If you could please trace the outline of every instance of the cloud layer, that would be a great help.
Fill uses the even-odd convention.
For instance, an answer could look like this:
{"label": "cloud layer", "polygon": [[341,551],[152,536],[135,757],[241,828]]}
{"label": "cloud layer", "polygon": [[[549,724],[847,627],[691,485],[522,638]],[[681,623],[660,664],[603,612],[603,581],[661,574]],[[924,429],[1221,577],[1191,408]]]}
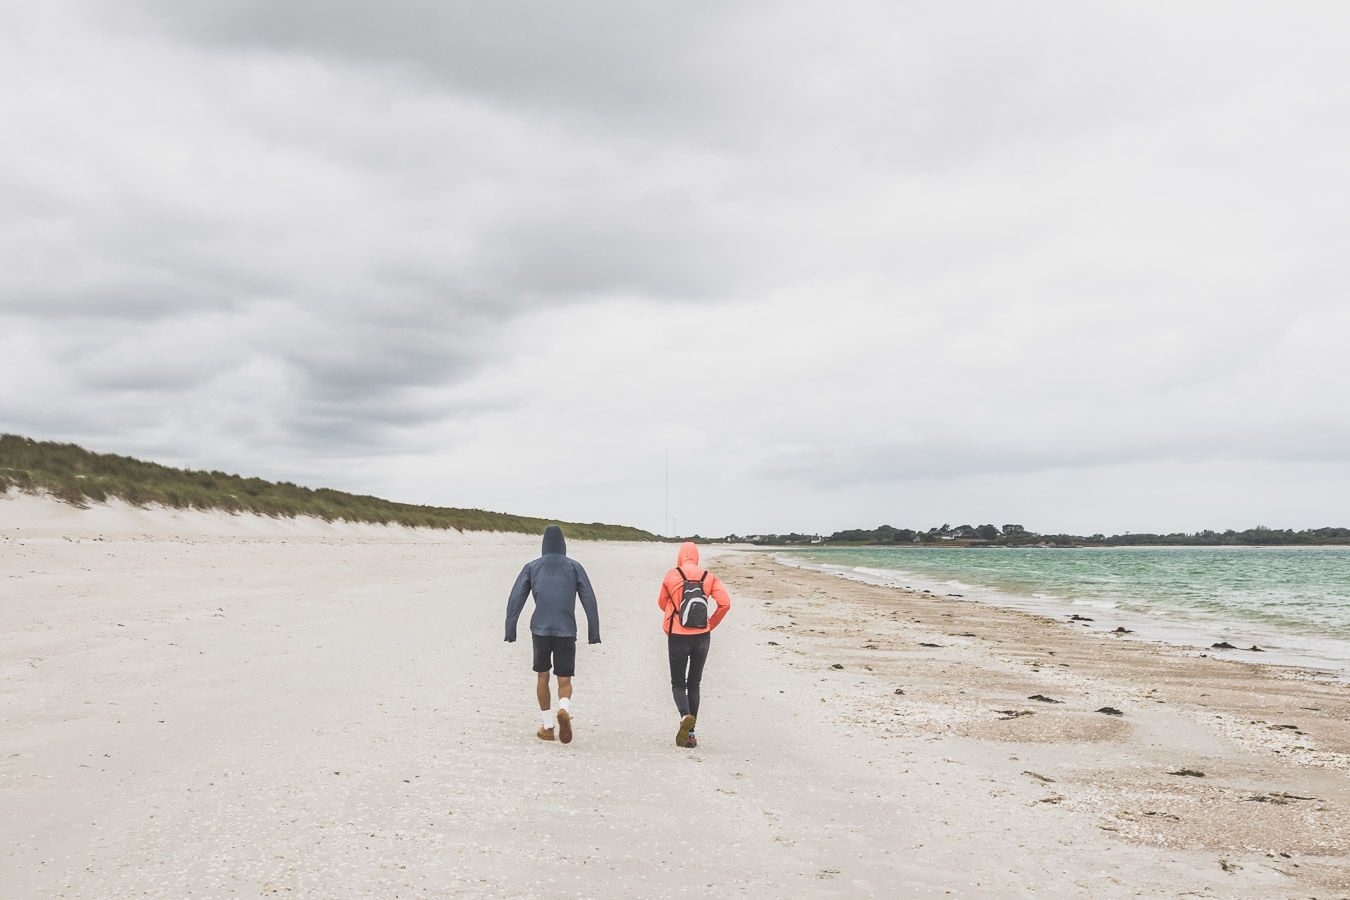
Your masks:
{"label": "cloud layer", "polygon": [[229,469],[416,500],[663,528],[663,459],[668,447],[678,530],[714,533],[988,520],[1092,531],[1332,523],[1350,502],[1350,426],[1336,399],[1350,393],[1344,163],[1348,69],[1339,41],[1350,15],[1340,4],[839,4],[291,3],[142,1],[127,5],[57,2],[0,10],[0,205],[0,380],[0,428],[199,467]]}

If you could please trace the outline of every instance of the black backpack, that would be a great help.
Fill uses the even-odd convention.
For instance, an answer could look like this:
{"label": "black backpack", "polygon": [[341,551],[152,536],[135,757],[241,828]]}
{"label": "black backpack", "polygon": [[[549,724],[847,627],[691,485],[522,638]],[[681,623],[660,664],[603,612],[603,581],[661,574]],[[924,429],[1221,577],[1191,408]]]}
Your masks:
{"label": "black backpack", "polygon": [[708,627],[709,611],[709,602],[704,585],[708,574],[706,570],[698,580],[689,580],[680,567],[675,567],[683,582],[682,589],[682,596],[672,611],[672,619],[678,614],[681,625],[689,629],[703,629]]}

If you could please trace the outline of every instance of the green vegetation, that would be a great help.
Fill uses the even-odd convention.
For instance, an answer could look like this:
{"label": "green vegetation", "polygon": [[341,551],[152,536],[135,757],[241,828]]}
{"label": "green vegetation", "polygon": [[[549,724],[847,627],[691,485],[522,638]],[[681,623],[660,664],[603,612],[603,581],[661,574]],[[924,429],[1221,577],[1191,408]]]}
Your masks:
{"label": "green vegetation", "polygon": [[496,531],[540,534],[548,524],[562,524],[567,536],[573,539],[651,541],[659,538],[638,528],[594,523],[566,523],[474,509],[443,508],[400,503],[328,489],[312,489],[285,482],[277,483],[214,471],[182,470],[118,455],[93,453],[73,444],[35,441],[21,436],[0,434],[0,492],[13,488],[30,493],[45,493],[78,507],[115,497],[138,506],[157,504],[168,507],[255,513],[275,517],[313,516],[323,519],[473,531]]}
{"label": "green vegetation", "polygon": [[812,543],[830,545],[926,545],[976,547],[1065,547],[1169,545],[1184,546],[1265,546],[1350,544],[1350,528],[1327,527],[1297,531],[1260,526],[1242,531],[1229,530],[1222,532],[1207,530],[1191,533],[1131,533],[1108,536],[1099,533],[1088,536],[1065,534],[1038,534],[1016,524],[970,526],[945,524],[922,531],[885,525],[869,530],[855,529],[836,532],[828,537],[797,534],[783,535],[758,535],[745,539],[754,543],[773,544]]}

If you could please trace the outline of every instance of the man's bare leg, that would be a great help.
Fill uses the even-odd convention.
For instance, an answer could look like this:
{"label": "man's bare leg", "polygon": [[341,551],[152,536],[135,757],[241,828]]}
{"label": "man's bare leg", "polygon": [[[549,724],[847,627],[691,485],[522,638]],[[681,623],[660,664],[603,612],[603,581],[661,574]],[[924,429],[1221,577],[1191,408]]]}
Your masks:
{"label": "man's bare leg", "polygon": [[560,700],[558,714],[558,736],[562,743],[570,743],[572,736],[571,718],[569,709],[572,692],[572,680],[570,676],[558,676],[558,692]]}
{"label": "man's bare leg", "polygon": [[554,740],[554,731],[550,716],[552,705],[550,689],[550,672],[541,672],[537,673],[536,694],[544,723],[536,734],[541,740]]}
{"label": "man's bare leg", "polygon": [[[541,672],[537,674],[537,687],[536,685],[538,703],[541,711],[549,711],[552,707],[552,702],[550,688],[550,672]],[[561,684],[560,686],[560,696],[561,694]]]}

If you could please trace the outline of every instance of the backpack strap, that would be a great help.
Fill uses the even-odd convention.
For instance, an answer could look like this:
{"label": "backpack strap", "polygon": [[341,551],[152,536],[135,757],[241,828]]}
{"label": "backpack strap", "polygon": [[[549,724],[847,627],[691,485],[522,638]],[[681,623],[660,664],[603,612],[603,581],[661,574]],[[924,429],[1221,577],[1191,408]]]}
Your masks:
{"label": "backpack strap", "polygon": [[[667,634],[669,635],[674,634],[673,629],[673,625],[675,617],[679,610],[680,601],[675,600],[672,596],[671,612],[668,619]],[[681,568],[678,565],[674,570],[679,573],[682,580],[682,586],[681,590],[683,590],[683,582],[687,581]]]}
{"label": "backpack strap", "polygon": [[[706,568],[697,583],[699,584],[701,588],[704,587],[707,578],[710,573]],[[686,582],[690,581],[679,565],[674,569],[680,576],[682,580]]]}

